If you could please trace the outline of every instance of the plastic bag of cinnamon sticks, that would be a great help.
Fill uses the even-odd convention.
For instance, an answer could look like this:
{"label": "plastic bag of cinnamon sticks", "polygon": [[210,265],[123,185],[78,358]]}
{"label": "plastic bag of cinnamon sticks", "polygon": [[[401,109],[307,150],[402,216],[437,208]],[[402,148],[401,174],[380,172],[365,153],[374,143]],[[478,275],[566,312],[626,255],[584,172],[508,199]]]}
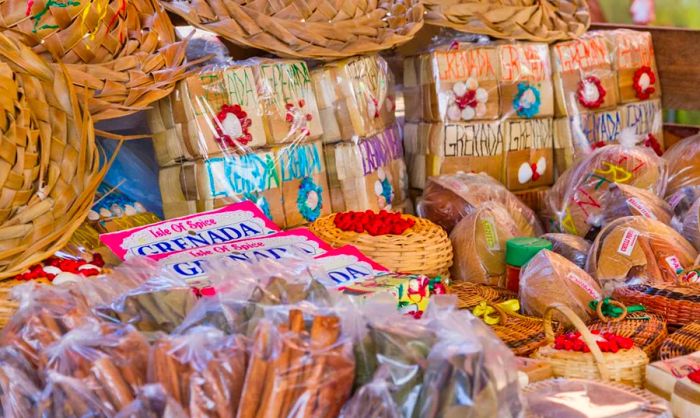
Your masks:
{"label": "plastic bag of cinnamon sticks", "polygon": [[99,323],[89,323],[72,330],[46,349],[42,355],[46,369],[58,372],[63,375],[77,378],[90,383],[89,387],[94,389],[94,395],[104,403],[111,405],[114,410],[118,411],[130,404],[134,399],[136,389],[146,382],[149,345],[144,336],[133,327],[119,324]]}
{"label": "plastic bag of cinnamon sticks", "polygon": [[241,394],[247,361],[247,356],[244,336],[227,336],[221,331],[212,327],[201,326],[191,329],[186,334],[168,336],[162,335],[154,342],[149,355],[148,375],[149,381],[161,384],[168,395],[186,410],[191,417],[227,418],[233,417],[241,401]]}
{"label": "plastic bag of cinnamon sticks", "polygon": [[172,397],[168,395],[162,385],[158,384],[150,384],[144,386],[139,389],[133,402],[128,405],[117,414],[115,418],[190,418],[184,410]]}
{"label": "plastic bag of cinnamon sticks", "polygon": [[39,400],[40,388],[40,383],[32,366],[26,360],[20,352],[11,347],[3,347],[0,351],[0,416],[7,418],[18,418],[35,416]]}
{"label": "plastic bag of cinnamon sticks", "polygon": [[39,355],[45,348],[59,339],[70,330],[85,323],[98,321],[90,309],[87,302],[81,295],[77,294],[70,289],[57,286],[42,285],[35,283],[28,283],[13,288],[12,297],[19,301],[19,309],[7,324],[0,334],[0,346],[12,346],[19,350],[34,367],[41,366]]}
{"label": "plastic bag of cinnamon sticks", "polygon": [[401,410],[394,400],[394,393],[398,388],[392,383],[391,372],[388,365],[384,365],[378,369],[372,381],[358,389],[350,400],[344,405],[339,417],[342,418],[354,418],[358,417],[371,418],[402,418]]}
{"label": "plastic bag of cinnamon sticks", "polygon": [[94,382],[73,377],[66,376],[54,371],[47,371],[46,376],[46,385],[40,396],[37,417],[44,418],[53,418],[57,417],[66,418],[112,418],[116,413],[111,405],[102,401],[95,393]]}

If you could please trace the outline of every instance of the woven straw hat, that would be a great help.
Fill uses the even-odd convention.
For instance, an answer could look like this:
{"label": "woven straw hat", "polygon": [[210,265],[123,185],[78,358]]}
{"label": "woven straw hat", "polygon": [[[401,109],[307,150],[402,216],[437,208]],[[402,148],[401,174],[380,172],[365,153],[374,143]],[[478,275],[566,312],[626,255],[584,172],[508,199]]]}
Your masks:
{"label": "woven straw hat", "polygon": [[307,1],[287,0],[165,0],[161,2],[166,9],[179,15],[193,25],[213,32],[235,43],[268,51],[281,56],[297,58],[334,59],[388,49],[410,40],[423,25],[424,8],[419,0],[338,0],[334,1],[324,0]]}
{"label": "woven straw hat", "polygon": [[549,42],[567,39],[583,34],[590,25],[590,15],[586,0],[422,0],[428,11],[425,18],[428,24],[446,27],[465,32],[477,33],[499,38]]}
{"label": "woven straw hat", "polygon": [[48,60],[52,59],[66,63],[73,81],[79,86],[88,87],[91,95],[89,106],[95,120],[118,117],[140,110],[171,92],[175,83],[185,71],[182,65],[185,58],[186,42],[176,42],[174,29],[166,12],[153,0],[0,0],[0,32],[31,47],[33,51]]}
{"label": "woven straw hat", "polygon": [[69,240],[73,232],[82,222],[91,206],[94,193],[104,173],[95,143],[93,126],[89,115],[82,113],[75,92],[62,67],[49,65],[28,47],[0,34],[0,108],[3,114],[0,118],[0,278],[6,278],[21,272],[31,265],[51,255]]}

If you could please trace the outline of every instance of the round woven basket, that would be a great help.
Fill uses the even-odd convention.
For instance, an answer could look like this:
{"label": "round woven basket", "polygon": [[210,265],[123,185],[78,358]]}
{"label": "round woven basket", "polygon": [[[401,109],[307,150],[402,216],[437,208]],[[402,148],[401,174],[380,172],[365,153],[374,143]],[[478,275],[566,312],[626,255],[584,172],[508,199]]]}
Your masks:
{"label": "round woven basket", "polygon": [[[617,382],[641,388],[644,382],[645,368],[649,362],[649,358],[640,348],[622,349],[615,353],[603,353],[596,343],[593,335],[578,316],[569,308],[561,304],[554,304],[546,309],[544,319],[544,327],[547,345],[538,349],[532,357],[546,361],[552,366],[554,377],[561,377],[600,380]],[[552,321],[555,311],[560,312],[573,324],[590,350],[588,353],[554,349],[555,336]]]}
{"label": "round woven basket", "polygon": [[171,92],[176,82],[184,73],[183,62],[185,58],[186,42],[176,42],[174,29],[166,12],[153,0],[33,0],[28,2],[15,0],[0,0],[0,32],[11,38],[27,45],[44,58],[66,63],[74,84],[88,88],[90,110],[95,120],[119,117],[142,109]]}
{"label": "round woven basket", "polygon": [[613,294],[614,298],[628,305],[635,304],[642,304],[650,312],[657,314],[666,319],[667,325],[678,325],[682,326],[700,318],[700,285],[693,285],[681,286],[668,284],[656,283],[652,284],[642,284],[616,288]]}
{"label": "round woven basket", "polygon": [[583,34],[590,25],[590,15],[586,0],[427,0],[423,0],[427,13],[425,19],[428,24],[450,28],[460,31],[487,35],[499,38],[548,42],[569,39]]}
{"label": "round woven basket", "polygon": [[659,350],[659,359],[664,360],[690,354],[700,350],[700,319],[681,328],[667,337],[663,342]]}
{"label": "round woven basket", "polygon": [[0,107],[5,115],[0,120],[0,220],[0,279],[11,277],[49,256],[66,244],[86,216],[92,204],[94,194],[106,170],[106,165],[100,166],[100,159],[94,139],[94,129],[89,115],[82,112],[71,82],[60,66],[51,67],[28,47],[16,42],[0,33]]}
{"label": "round woven basket", "polygon": [[344,245],[353,245],[376,262],[395,272],[421,274],[433,277],[440,275],[444,278],[449,277],[449,268],[452,264],[452,245],[445,231],[437,225],[423,218],[418,218],[411,215],[402,215],[414,220],[416,224],[401,235],[390,234],[386,235],[373,236],[367,233],[359,233],[351,231],[343,231],[334,225],[335,213],[327,216],[320,218],[310,225],[310,230],[320,238],[333,247],[340,247]]}
{"label": "round woven basket", "polygon": [[[511,349],[516,356],[528,356],[547,343],[546,337],[543,331],[543,319],[506,311],[502,309],[494,302],[487,302],[487,305],[492,307],[500,316],[500,320],[498,324],[490,325],[495,334]],[[556,331],[559,331],[561,325],[556,325]]]}
{"label": "round woven basket", "polygon": [[[569,404],[560,401],[571,395],[591,403],[589,405],[612,408],[616,405],[621,405],[626,412],[623,416],[632,417],[635,411],[628,411],[624,406],[625,404],[636,403],[645,407],[638,416],[650,417],[668,417],[672,415],[667,401],[646,390],[632,387],[618,383],[578,379],[571,379],[555,378],[529,384],[521,390],[526,400],[527,407],[524,417],[530,418],[573,416],[568,414],[560,409],[569,409]],[[533,409],[546,410],[545,414],[531,410]],[[575,407],[581,403],[572,402],[571,407]],[[615,414],[608,409],[606,413]],[[590,411],[576,411],[582,413]],[[546,404],[538,404],[542,401]]]}
{"label": "round woven basket", "polygon": [[356,1],[350,0],[305,2],[293,0],[263,1],[256,0],[162,0],[163,7],[177,14],[194,26],[210,31],[240,45],[265,50],[281,56],[294,58],[335,59],[384,50],[409,41],[423,25],[424,8],[419,0]]}
{"label": "round woven basket", "polygon": [[661,317],[657,315],[644,312],[636,312],[628,313],[624,304],[614,301],[610,302],[623,308],[623,314],[616,318],[605,317],[601,309],[602,304],[598,303],[597,312],[598,319],[586,325],[591,330],[597,330],[614,333],[632,339],[635,345],[643,350],[650,359],[655,359],[659,348],[668,334],[665,320]]}
{"label": "round woven basket", "polygon": [[517,295],[504,289],[471,282],[462,281],[451,284],[448,289],[448,294],[453,294],[457,296],[457,305],[458,309],[471,309],[483,301],[500,301],[517,298]]}

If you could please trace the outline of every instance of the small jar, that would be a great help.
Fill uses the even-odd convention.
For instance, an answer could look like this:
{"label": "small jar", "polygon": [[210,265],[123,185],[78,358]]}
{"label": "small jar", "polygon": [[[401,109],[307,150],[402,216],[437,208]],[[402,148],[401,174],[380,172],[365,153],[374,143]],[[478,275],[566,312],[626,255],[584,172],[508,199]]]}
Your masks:
{"label": "small jar", "polygon": [[517,294],[519,290],[520,272],[522,267],[526,264],[540,251],[544,249],[552,250],[552,243],[545,239],[529,237],[518,237],[506,241],[506,286],[508,290]]}

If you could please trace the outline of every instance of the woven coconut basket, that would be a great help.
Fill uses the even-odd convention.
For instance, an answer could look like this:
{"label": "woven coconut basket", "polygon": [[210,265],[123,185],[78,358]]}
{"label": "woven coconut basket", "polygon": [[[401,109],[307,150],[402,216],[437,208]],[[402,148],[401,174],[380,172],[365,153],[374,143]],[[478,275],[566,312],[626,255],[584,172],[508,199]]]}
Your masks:
{"label": "woven coconut basket", "polygon": [[296,58],[335,59],[384,50],[409,41],[423,25],[424,8],[419,0],[385,0],[381,1],[351,0],[326,1],[268,0],[163,0],[161,4],[168,10],[180,16],[192,25],[215,33],[230,41],[243,46],[265,50],[280,56]]}
{"label": "woven coconut basket", "polygon": [[0,120],[0,279],[11,277],[49,256],[66,243],[88,213],[97,187],[107,168],[101,162],[94,138],[94,129],[90,116],[82,112],[74,89],[62,66],[48,64],[28,47],[0,34],[0,111],[4,112]]}
{"label": "woven coconut basket", "polygon": [[48,60],[60,61],[67,65],[71,78],[76,85],[88,88],[90,110],[94,120],[108,119],[126,115],[145,108],[151,103],[169,94],[177,81],[184,75],[186,41],[176,42],[174,28],[166,12],[153,0],[32,0],[27,2],[16,0],[0,0],[0,32],[31,47],[33,51]]}
{"label": "woven coconut basket", "polygon": [[428,24],[450,28],[460,31],[487,35],[498,38],[548,42],[568,39],[583,34],[590,25],[591,20],[586,0],[423,0],[427,12],[425,18]]}

